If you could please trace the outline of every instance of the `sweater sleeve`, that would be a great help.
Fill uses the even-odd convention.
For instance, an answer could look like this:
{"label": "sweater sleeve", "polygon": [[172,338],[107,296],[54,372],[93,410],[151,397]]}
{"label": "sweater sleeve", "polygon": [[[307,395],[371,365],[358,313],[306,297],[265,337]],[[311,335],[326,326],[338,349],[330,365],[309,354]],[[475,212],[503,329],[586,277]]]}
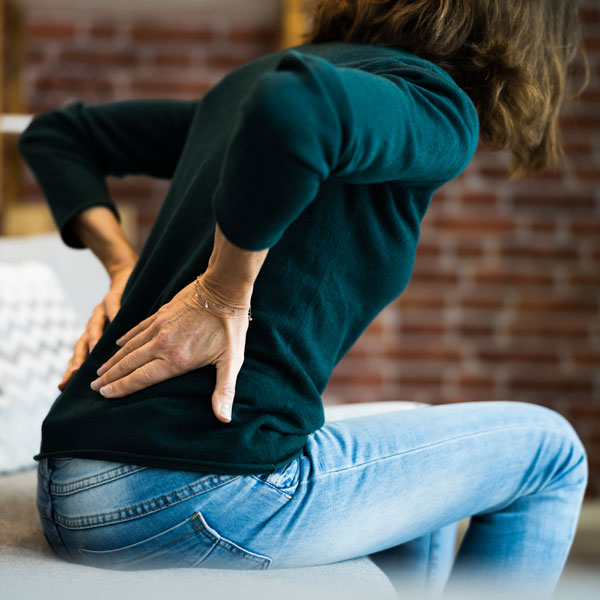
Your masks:
{"label": "sweater sleeve", "polygon": [[241,102],[212,199],[214,214],[225,236],[239,248],[257,251],[273,246],[287,228],[316,196],[322,181],[331,176],[347,183],[371,183],[398,181],[420,185],[439,185],[459,175],[471,160],[477,144],[479,125],[475,107],[467,95],[452,80],[429,69],[398,63],[377,74],[357,68],[339,67],[323,58],[292,49],[285,51],[274,69],[260,76]]}
{"label": "sweater sleeve", "polygon": [[21,154],[31,169],[45,196],[63,240],[69,247],[82,248],[86,247],[70,229],[71,219],[83,210],[100,204],[109,207],[120,222],[121,218],[107,188],[105,175],[120,176],[139,174],[168,179],[172,178],[185,142],[198,102],[163,99],[140,99],[90,105],[77,101],[61,108],[40,113],[31,122],[19,138],[18,145]]}

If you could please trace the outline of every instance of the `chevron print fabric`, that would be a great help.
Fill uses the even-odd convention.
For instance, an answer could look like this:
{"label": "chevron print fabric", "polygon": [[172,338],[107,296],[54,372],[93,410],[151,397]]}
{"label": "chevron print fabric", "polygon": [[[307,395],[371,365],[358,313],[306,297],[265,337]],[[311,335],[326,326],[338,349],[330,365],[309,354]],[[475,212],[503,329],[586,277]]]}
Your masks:
{"label": "chevron print fabric", "polygon": [[19,263],[0,262],[0,475],[33,467],[37,465],[32,456],[39,451],[41,439],[41,424],[50,407],[60,392],[57,387],[72,354],[73,346],[83,331],[84,326],[80,321],[64,292],[58,279],[51,268],[43,262],[30,260]]}

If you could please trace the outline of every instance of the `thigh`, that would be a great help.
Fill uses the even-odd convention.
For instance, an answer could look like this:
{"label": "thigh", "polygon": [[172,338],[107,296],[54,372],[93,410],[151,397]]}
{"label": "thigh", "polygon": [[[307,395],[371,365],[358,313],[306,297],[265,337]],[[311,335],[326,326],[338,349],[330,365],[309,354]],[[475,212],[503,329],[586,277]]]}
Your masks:
{"label": "thigh", "polygon": [[299,475],[292,489],[286,490],[290,498],[285,506],[272,517],[254,541],[256,550],[272,557],[272,569],[329,563],[374,553],[419,538],[472,515],[499,510],[521,495],[535,491],[544,480],[543,467],[566,457],[572,445],[564,443],[566,438],[581,445],[571,425],[559,413],[542,406],[523,402],[492,401],[430,406],[408,411],[396,411],[329,422],[310,435],[299,464]]}

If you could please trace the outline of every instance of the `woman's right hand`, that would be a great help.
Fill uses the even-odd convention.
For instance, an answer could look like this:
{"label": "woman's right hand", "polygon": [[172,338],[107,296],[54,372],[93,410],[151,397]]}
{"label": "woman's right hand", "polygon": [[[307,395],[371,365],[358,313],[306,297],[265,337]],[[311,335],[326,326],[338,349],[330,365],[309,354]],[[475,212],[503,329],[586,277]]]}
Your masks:
{"label": "woman's right hand", "polygon": [[73,347],[73,354],[69,361],[66,371],[61,381],[58,385],[58,389],[63,392],[71,378],[85,360],[104,332],[106,321],[112,321],[121,307],[122,294],[131,273],[135,267],[135,263],[115,269],[111,274],[111,281],[109,290],[100,303],[94,307],[92,315],[88,321],[85,330]]}

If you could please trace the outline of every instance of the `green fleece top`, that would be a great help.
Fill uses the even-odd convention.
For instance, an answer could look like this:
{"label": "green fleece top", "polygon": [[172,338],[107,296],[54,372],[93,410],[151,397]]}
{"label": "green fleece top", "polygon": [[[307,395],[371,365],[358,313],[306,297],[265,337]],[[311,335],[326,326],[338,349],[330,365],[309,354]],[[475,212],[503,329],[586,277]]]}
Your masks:
{"label": "green fleece top", "polygon": [[[479,126],[474,104],[442,68],[397,48],[338,41],[300,45],[265,55],[230,72],[198,100],[143,99],[88,105],[80,101],[38,114],[20,137],[19,147],[45,195],[64,243],[73,248],[84,247],[70,227],[71,219],[84,209],[102,204],[119,213],[108,192],[104,176],[140,174],[172,180],[167,195],[124,290],[121,309],[63,392],[57,397],[43,423],[41,450],[34,458],[74,456],[188,471],[233,474],[256,474],[274,470],[300,454],[309,434],[325,424],[321,396],[333,369],[379,312],[402,293],[411,276],[421,222],[435,190],[464,171],[477,146]],[[156,311],[208,267],[216,221],[230,242],[248,251],[271,248],[255,282],[243,365],[237,378],[231,423],[220,422],[212,412],[211,398],[216,382],[215,365],[199,368],[115,400],[89,388],[98,368],[119,349],[115,340]]]}

